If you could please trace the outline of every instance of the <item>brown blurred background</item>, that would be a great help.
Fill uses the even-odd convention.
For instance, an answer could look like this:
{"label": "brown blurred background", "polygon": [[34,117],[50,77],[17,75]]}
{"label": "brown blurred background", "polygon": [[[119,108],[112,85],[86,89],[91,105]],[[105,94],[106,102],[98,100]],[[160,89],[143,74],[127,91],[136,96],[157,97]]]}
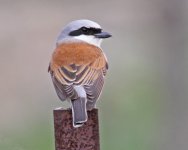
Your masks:
{"label": "brown blurred background", "polygon": [[141,0],[91,1],[81,0],[77,1],[69,0],[55,0],[57,1],[43,0],[39,1],[35,0],[28,1],[20,0],[0,0],[0,79],[0,150],[54,150],[53,125],[52,109],[65,105],[56,96],[50,77],[47,71],[48,65],[56,38],[62,28],[69,22],[76,19],[90,19],[97,22],[107,31],[112,32],[113,38],[104,41],[102,46],[109,60],[110,69],[108,73],[105,87],[101,99],[98,104],[100,112],[101,150],[184,150],[188,149],[188,58],[188,54],[187,50],[188,46],[188,0]]}

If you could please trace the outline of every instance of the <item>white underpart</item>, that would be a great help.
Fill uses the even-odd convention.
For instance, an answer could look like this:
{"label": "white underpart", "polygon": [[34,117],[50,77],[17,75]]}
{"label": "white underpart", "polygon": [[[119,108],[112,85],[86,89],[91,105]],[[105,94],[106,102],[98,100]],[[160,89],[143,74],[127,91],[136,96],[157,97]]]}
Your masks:
{"label": "white underpart", "polygon": [[102,40],[103,39],[95,38],[94,36],[90,35],[79,35],[81,36],[76,36],[73,38],[81,40],[90,44],[94,45],[98,47],[100,47]]}
{"label": "white underpart", "polygon": [[77,93],[79,97],[86,98],[86,92],[84,88],[82,87],[84,86],[74,86],[74,88]]}

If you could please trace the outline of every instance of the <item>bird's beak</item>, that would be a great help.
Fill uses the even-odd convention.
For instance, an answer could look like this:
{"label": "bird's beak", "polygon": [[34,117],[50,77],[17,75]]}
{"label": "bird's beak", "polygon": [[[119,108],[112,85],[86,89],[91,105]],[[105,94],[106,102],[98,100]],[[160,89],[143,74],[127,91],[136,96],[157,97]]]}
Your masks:
{"label": "bird's beak", "polygon": [[112,36],[112,35],[107,32],[100,32],[102,33],[98,33],[94,35],[96,38],[108,38]]}

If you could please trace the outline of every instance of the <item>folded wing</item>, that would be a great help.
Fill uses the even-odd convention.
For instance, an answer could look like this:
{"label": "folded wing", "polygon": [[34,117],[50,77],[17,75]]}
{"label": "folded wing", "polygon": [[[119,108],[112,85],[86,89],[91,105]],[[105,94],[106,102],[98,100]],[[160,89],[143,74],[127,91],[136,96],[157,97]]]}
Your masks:
{"label": "folded wing", "polygon": [[[71,61],[66,61],[66,63],[62,61],[62,63],[57,62],[59,63],[53,64],[51,63],[49,69],[51,73],[52,80],[57,94],[61,100],[65,100],[67,98],[73,99],[77,99],[78,96],[74,89],[74,86],[79,85],[83,86],[86,92],[88,101],[88,106],[87,104],[88,109],[92,109],[94,106],[101,93],[104,82],[104,77],[108,68],[107,60],[106,59],[101,50],[94,48],[97,52],[95,59],[91,59],[89,60],[84,58],[85,52],[82,59],[82,61],[78,60],[76,62],[76,58],[72,56],[72,60],[71,57],[69,60],[66,56],[66,59]],[[75,49],[74,53],[78,53]],[[53,59],[52,63],[56,62]],[[92,53],[89,53],[90,55],[93,54],[93,50]],[[100,55],[97,54],[100,52]],[[88,49],[88,51],[90,50],[92,49]],[[61,57],[65,57],[65,54],[64,56]]]}

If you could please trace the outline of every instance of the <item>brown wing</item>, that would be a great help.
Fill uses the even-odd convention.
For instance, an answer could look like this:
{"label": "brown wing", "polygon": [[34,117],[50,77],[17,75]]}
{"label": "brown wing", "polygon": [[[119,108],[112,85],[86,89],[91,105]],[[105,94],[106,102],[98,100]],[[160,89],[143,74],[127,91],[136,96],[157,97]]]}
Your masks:
{"label": "brown wing", "polygon": [[99,97],[102,91],[102,90],[104,83],[104,77],[102,73],[101,73],[98,78],[97,78],[93,84],[89,85],[85,85],[84,87],[86,91],[87,95],[87,101],[88,99],[87,104],[87,110],[90,110],[94,108],[97,100],[98,100]]}
{"label": "brown wing", "polygon": [[77,99],[78,95],[77,97],[77,94],[73,88],[74,87],[70,84],[62,84],[62,79],[64,82],[64,80],[60,73],[58,72],[60,71],[54,72],[50,71],[52,80],[57,94],[59,98],[63,101],[67,99],[67,98],[76,99]]}
{"label": "brown wing", "polygon": [[88,100],[93,100],[94,98],[94,102],[98,98],[101,92],[104,81],[103,80],[105,73],[106,75],[107,66],[107,62],[101,50],[101,49],[98,48],[92,45],[91,45],[83,43],[79,45],[81,46],[72,46],[75,44],[70,44],[66,45],[66,44],[60,49],[56,49],[55,54],[54,52],[53,58],[50,64],[50,71],[52,76],[52,80],[57,93],[60,99],[65,100],[68,96],[72,99],[77,97],[77,95],[73,88],[73,85],[83,85],[85,89],[87,94]]}

